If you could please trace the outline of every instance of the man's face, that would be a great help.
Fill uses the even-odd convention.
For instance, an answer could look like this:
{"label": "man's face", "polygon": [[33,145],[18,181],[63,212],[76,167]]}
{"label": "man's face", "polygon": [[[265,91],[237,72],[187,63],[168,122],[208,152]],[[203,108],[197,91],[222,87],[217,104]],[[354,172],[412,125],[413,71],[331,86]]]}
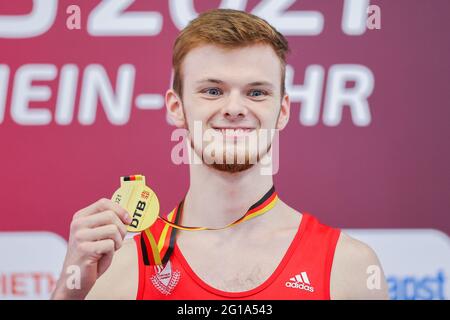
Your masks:
{"label": "man's face", "polygon": [[[250,168],[255,161],[249,159],[261,159],[270,148],[270,135],[267,144],[258,148],[250,147],[251,140],[249,136],[255,137],[272,129],[281,129],[286,125],[289,114],[289,100],[287,96],[281,97],[281,63],[278,57],[269,45],[256,45],[234,49],[225,49],[212,45],[204,45],[191,50],[185,57],[182,67],[183,95],[182,102],[170,89],[166,97],[169,113],[174,113],[176,126],[188,128],[192,147],[198,156],[215,168],[223,171],[238,172]],[[201,124],[203,141],[198,141],[193,137],[194,123]],[[205,152],[205,148],[209,150],[221,150],[220,154]],[[245,158],[245,163],[237,163],[239,159]]]}

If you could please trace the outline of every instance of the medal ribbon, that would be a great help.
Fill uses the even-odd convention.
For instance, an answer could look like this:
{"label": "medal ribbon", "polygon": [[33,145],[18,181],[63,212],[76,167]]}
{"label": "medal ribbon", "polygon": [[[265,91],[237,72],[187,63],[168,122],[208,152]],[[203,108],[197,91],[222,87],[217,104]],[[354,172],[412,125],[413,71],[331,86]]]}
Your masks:
{"label": "medal ribbon", "polygon": [[276,202],[278,198],[275,192],[274,185],[260,200],[250,207],[246,213],[242,217],[231,223],[223,227],[216,228],[200,227],[190,227],[177,224],[170,221],[160,216],[157,217],[162,220],[167,224],[172,227],[177,229],[191,231],[214,230],[221,230],[230,227],[234,226],[243,222],[251,219],[263,214],[272,209]]}
{"label": "medal ribbon", "polygon": [[243,216],[235,221],[223,227],[218,228],[198,227],[192,227],[184,226],[179,224],[183,209],[184,199],[180,203],[166,218],[158,216],[159,220],[164,223],[160,235],[158,242],[148,227],[141,235],[141,241],[144,263],[146,265],[159,265],[167,263],[174,249],[177,230],[197,231],[208,230],[220,230],[237,225],[261,215],[267,212],[275,206],[278,196],[273,185],[270,190],[259,200],[249,208]]}

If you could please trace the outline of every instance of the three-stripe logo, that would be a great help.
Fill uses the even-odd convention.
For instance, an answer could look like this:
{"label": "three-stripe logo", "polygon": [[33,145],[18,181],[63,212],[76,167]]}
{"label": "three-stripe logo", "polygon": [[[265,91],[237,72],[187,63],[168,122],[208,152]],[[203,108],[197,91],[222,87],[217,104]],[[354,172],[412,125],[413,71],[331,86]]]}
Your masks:
{"label": "three-stripe logo", "polygon": [[311,292],[314,292],[314,287],[312,286],[308,276],[306,272],[301,272],[300,274],[294,275],[296,276],[290,278],[285,284],[286,287],[291,288],[303,290]]}
{"label": "three-stripe logo", "polygon": [[310,282],[306,272],[300,272],[302,273],[298,274],[294,277],[290,278],[290,281],[295,281],[299,283],[303,283],[310,284]]}

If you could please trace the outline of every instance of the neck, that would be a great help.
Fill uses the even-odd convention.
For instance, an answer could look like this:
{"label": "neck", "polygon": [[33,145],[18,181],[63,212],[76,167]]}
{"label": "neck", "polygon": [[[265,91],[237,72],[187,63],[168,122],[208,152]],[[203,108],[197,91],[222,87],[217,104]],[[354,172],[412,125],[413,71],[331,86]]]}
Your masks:
{"label": "neck", "polygon": [[236,173],[229,173],[220,171],[202,164],[194,164],[190,166],[190,186],[184,202],[182,224],[186,226],[196,226],[216,228],[221,227],[233,222],[244,215],[251,206],[263,197],[273,184],[273,179],[272,175],[262,175],[260,171],[260,166],[258,162],[252,167],[242,172]]}

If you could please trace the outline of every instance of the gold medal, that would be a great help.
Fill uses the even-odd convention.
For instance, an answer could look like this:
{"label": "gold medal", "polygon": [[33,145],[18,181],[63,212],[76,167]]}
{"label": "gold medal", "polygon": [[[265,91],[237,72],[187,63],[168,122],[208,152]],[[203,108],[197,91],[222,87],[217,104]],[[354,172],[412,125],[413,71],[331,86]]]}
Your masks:
{"label": "gold medal", "polygon": [[120,188],[116,191],[112,197],[112,200],[120,205],[130,213],[132,221],[127,227],[127,231],[132,232],[140,232],[150,227],[156,220],[159,214],[159,201],[155,193],[145,183],[145,177],[142,175],[135,175],[131,176],[120,177],[121,184]]}

